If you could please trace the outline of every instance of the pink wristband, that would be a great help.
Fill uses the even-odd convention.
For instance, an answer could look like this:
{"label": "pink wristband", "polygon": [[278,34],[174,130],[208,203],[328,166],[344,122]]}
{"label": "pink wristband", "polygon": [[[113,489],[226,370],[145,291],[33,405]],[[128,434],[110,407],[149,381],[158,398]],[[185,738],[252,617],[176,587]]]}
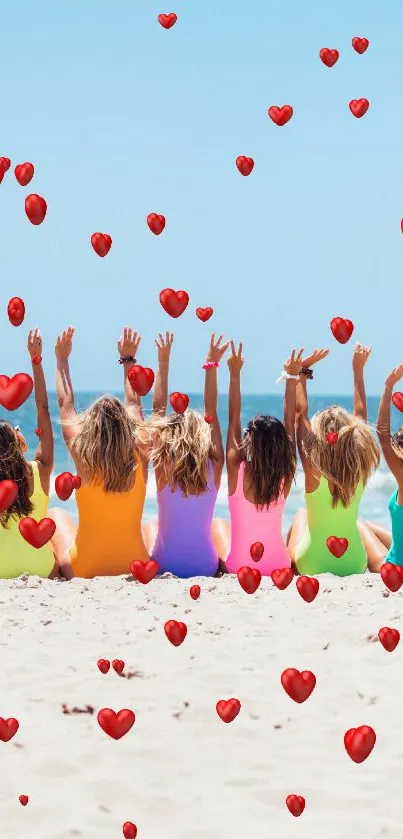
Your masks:
{"label": "pink wristband", "polygon": [[208,369],[217,368],[219,367],[219,363],[217,362],[205,362],[207,363],[203,364],[203,369],[208,370]]}

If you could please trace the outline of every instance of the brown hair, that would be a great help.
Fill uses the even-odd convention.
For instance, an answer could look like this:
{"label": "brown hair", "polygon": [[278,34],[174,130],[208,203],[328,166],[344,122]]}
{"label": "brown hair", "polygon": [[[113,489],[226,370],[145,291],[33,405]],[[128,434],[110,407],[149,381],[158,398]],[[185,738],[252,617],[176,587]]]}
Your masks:
{"label": "brown hair", "polygon": [[283,423],[275,417],[264,415],[257,415],[249,422],[244,434],[240,449],[241,459],[249,464],[251,484],[256,506],[261,509],[277,502],[285,487],[289,487],[294,477],[296,468],[296,459],[293,445]]}
{"label": "brown hair", "polygon": [[[308,437],[305,448],[308,459],[315,469],[328,480],[331,485],[332,503],[333,509],[339,501],[346,509],[354,497],[360,479],[366,485],[372,473],[380,463],[380,453],[379,448],[375,441],[370,428],[364,421],[355,417],[340,407],[333,406],[316,413],[311,421],[311,432]],[[326,437],[329,432],[336,432],[338,436],[337,442],[333,446],[328,443]]]}
{"label": "brown hair", "polygon": [[31,474],[30,467],[24,456],[15,430],[9,422],[0,419],[0,481],[7,480],[15,481],[18,486],[18,494],[16,499],[12,505],[0,517],[0,524],[5,527],[11,515],[21,518],[28,516],[33,512],[33,506],[30,500],[31,479]]}
{"label": "brown hair", "polygon": [[391,435],[391,444],[394,451],[398,457],[403,458],[403,425],[398,430],[398,431]]}
{"label": "brown hair", "polygon": [[153,439],[153,445],[150,457],[155,470],[160,470],[172,491],[180,488],[184,495],[200,495],[207,491],[208,483],[208,466],[211,448],[211,431],[209,426],[202,415],[192,410],[188,410],[183,414],[174,414],[164,417],[154,417],[150,419],[149,424]]}

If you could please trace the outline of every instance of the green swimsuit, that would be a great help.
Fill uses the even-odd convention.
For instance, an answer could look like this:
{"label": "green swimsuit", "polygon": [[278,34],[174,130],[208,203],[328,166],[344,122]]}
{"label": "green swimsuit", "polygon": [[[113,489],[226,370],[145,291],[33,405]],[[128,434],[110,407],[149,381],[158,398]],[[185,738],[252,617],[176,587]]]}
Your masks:
{"label": "green swimsuit", "polygon": [[[341,576],[364,573],[367,567],[367,558],[365,549],[360,537],[357,526],[358,510],[364,488],[361,480],[358,485],[354,496],[348,508],[344,508],[340,502],[333,509],[332,504],[332,496],[326,479],[321,477],[318,488],[313,493],[305,493],[308,526],[296,549],[295,560],[299,574],[306,575],[314,575],[322,573],[330,573]],[[327,547],[326,541],[331,536],[347,539],[349,544],[348,549],[341,558],[334,557]]]}

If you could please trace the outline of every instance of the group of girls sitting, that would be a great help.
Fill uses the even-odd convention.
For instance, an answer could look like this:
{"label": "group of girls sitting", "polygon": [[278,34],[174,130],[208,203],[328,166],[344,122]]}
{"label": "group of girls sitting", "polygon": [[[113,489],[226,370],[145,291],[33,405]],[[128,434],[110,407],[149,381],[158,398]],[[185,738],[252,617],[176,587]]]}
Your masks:
{"label": "group of girls sitting", "polygon": [[[403,565],[403,429],[391,437],[390,410],[393,387],[403,376],[403,364],[387,377],[380,405],[377,431],[382,451],[398,485],[389,505],[392,522],[392,536],[383,528],[357,519],[360,501],[369,479],[380,462],[380,450],[367,423],[364,368],[371,349],[357,344],[353,350],[354,408],[352,415],[340,407],[327,407],[309,420],[307,386],[316,364],[324,362],[329,350],[315,350],[307,357],[294,349],[284,365],[285,395],[283,420],[265,414],[252,417],[243,431],[241,425],[241,373],[244,361],[241,347],[212,336],[205,363],[204,415],[191,409],[167,415],[169,366],[174,335],[168,333],[157,340],[158,362],[151,418],[144,419],[140,397],[132,389],[128,374],[137,357],[141,338],[128,327],[117,344],[124,375],[124,402],[112,396],[101,396],[83,414],[77,414],[69,365],[75,331],[70,327],[59,336],[55,347],[57,366],[56,388],[64,439],[81,484],[76,493],[78,528],[64,509],[48,509],[50,479],[53,467],[53,436],[42,364],[42,340],[38,329],[29,334],[28,347],[32,363],[39,441],[33,462],[26,461],[27,444],[20,430],[5,420],[0,421],[0,482],[12,480],[18,484],[18,497],[0,516],[0,578],[14,578],[25,572],[45,577],[91,577],[127,574],[133,560],[156,560],[160,574],[170,572],[178,577],[217,576],[251,565],[250,546],[260,542],[265,552],[254,565],[266,577],[276,569],[293,567],[296,573],[310,575],[329,572],[341,576],[379,570],[385,561]],[[282,532],[283,510],[295,477],[297,448],[305,475],[305,508],[297,513],[285,541]],[[31,546],[22,536],[18,525],[24,517],[53,519],[56,526],[53,538],[40,549]],[[229,350],[229,421],[225,456],[218,413],[218,366]],[[155,469],[159,521],[142,522],[149,464]],[[225,461],[227,467],[230,521],[214,518],[214,510]],[[339,558],[328,547],[329,537],[346,540],[347,548]]]}

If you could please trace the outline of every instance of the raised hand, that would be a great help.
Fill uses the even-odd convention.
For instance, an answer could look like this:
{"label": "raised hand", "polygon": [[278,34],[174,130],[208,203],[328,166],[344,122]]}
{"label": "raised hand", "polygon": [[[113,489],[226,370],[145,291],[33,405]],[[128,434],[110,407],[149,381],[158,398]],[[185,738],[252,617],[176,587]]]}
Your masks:
{"label": "raised hand", "polygon": [[58,337],[56,342],[55,349],[56,356],[58,360],[67,360],[72,350],[72,343],[74,332],[75,331],[73,327],[69,327],[68,329],[63,331]]}
{"label": "raised hand", "polygon": [[366,346],[359,343],[356,343],[353,349],[352,362],[353,370],[354,374],[358,374],[362,373],[364,367],[371,353],[371,346]]}
{"label": "raised hand", "polygon": [[158,361],[160,366],[169,363],[171,351],[173,343],[174,337],[174,333],[170,333],[167,331],[165,335],[165,340],[161,332],[155,342],[158,350]]}
{"label": "raised hand", "polygon": [[295,376],[299,374],[302,366],[304,366],[302,361],[303,349],[300,349],[298,353],[293,348],[291,355],[287,360],[284,365],[284,369],[287,374]]}
{"label": "raised hand", "polygon": [[396,383],[402,379],[403,375],[403,363],[398,366],[398,367],[394,368],[391,372],[387,377],[385,382],[385,386],[393,389]]}
{"label": "raised hand", "polygon": [[211,339],[206,361],[209,362],[219,363],[225,354],[231,342],[229,341],[222,345],[221,344],[223,338],[222,334],[216,341],[215,338],[215,332],[211,337]]}
{"label": "raised hand", "polygon": [[329,349],[314,349],[310,356],[302,359],[301,366],[309,368],[320,361],[324,359],[329,354]]}
{"label": "raised hand", "polygon": [[241,343],[239,344],[238,351],[236,350],[235,345],[233,341],[231,341],[231,354],[228,359],[228,366],[231,373],[236,373],[240,372],[242,368],[244,363],[244,359],[242,355],[243,349],[243,344]]}
{"label": "raised hand", "polygon": [[136,359],[136,357],[141,340],[141,338],[136,331],[129,327],[125,327],[123,331],[123,336],[120,337],[117,345],[119,353],[121,357],[127,357],[131,356]]}
{"label": "raised hand", "polygon": [[37,358],[41,358],[42,354],[42,338],[39,329],[30,330],[28,337],[28,342],[27,346],[31,359]]}

